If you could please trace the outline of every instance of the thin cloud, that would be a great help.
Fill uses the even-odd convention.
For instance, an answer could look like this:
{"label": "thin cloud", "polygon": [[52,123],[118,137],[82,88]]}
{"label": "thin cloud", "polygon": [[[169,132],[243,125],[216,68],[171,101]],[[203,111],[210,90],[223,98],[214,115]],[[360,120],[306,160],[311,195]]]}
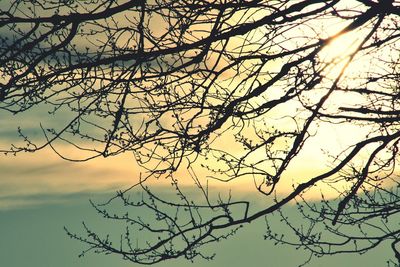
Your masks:
{"label": "thin cloud", "polygon": [[117,189],[128,186],[134,183],[139,174],[138,168],[134,163],[133,156],[126,154],[106,159],[100,158],[87,162],[79,163],[75,163],[62,160],[52,151],[48,149],[34,153],[17,154],[17,156],[0,156],[0,207],[9,206],[14,202],[19,205],[22,205],[28,196],[38,195],[55,194],[62,195],[83,192],[99,192]]}

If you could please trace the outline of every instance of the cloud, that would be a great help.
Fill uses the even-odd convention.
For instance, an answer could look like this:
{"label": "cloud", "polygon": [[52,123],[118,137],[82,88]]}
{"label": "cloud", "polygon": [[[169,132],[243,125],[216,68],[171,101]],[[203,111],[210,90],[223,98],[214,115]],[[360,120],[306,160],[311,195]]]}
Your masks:
{"label": "cloud", "polygon": [[0,155],[0,209],[7,206],[29,204],[25,202],[32,200],[32,196],[39,195],[63,195],[84,192],[98,192],[115,190],[127,187],[136,182],[139,175],[139,170],[132,155],[127,153],[114,157],[105,159],[99,158],[88,162],[78,163],[65,161],[57,156],[54,152],[49,149],[32,153],[24,153],[13,156]]}
{"label": "cloud", "polygon": [[[51,194],[61,196],[82,192],[100,192],[125,189],[138,182],[141,170],[136,163],[132,153],[124,153],[118,156],[106,158],[97,158],[88,162],[76,163],[63,160],[50,149],[44,149],[34,153],[21,153],[14,156],[0,155],[0,210],[8,207],[38,204],[43,203],[32,197]],[[21,139],[17,134],[17,127],[21,126],[26,134],[33,137],[37,140],[43,139],[39,123],[57,128],[63,127],[63,121],[68,120],[68,115],[62,112],[59,116],[53,117],[48,115],[45,107],[38,107],[28,112],[14,116],[4,111],[0,112],[0,148],[8,148],[10,144]],[[333,151],[337,142],[326,142],[322,137],[330,136],[329,140],[334,140],[340,135],[329,128],[323,128],[321,138],[308,143],[308,148],[297,158],[292,163],[292,168],[287,171],[286,177],[282,179],[282,183],[277,189],[279,194],[286,195],[292,191],[292,183],[299,183],[323,172],[326,167],[321,165],[320,152],[321,144]],[[252,177],[242,177],[228,184],[206,179],[209,174],[203,169],[197,168],[196,173],[203,185],[207,185],[215,191],[228,192],[231,188],[235,194],[252,192],[256,191]],[[183,165],[177,173],[180,185],[195,186],[194,182]],[[75,156],[79,158],[84,157],[83,152],[76,150],[65,144],[55,146],[64,154]],[[162,186],[168,186],[168,180],[152,180],[153,185]],[[313,199],[320,199],[320,190],[314,190],[315,192],[307,194]],[[331,193],[331,195],[325,193],[325,197],[335,197],[337,193],[328,188],[324,191]],[[352,136],[356,136],[357,131],[352,131]],[[171,190],[170,186],[162,190]]]}

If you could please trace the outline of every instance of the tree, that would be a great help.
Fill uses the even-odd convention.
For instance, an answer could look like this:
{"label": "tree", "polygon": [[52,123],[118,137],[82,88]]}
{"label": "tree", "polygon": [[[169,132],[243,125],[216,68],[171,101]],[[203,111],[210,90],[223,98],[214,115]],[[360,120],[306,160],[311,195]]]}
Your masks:
{"label": "tree", "polygon": [[[48,109],[50,115],[69,119],[61,128],[41,126],[46,141],[34,140],[19,129],[22,142],[2,151],[8,153],[31,152],[50,147],[63,158],[73,161],[89,160],[95,157],[107,157],[132,151],[144,171],[140,183],[120,193],[104,205],[110,205],[118,200],[131,209],[144,209],[155,217],[137,218],[129,213],[112,215],[103,205],[93,205],[104,217],[130,225],[117,245],[86,227],[87,237],[78,236],[68,231],[69,235],[86,243],[90,250],[121,255],[127,260],[148,264],[179,257],[211,257],[201,253],[202,246],[232,236],[242,225],[280,214],[295,234],[286,239],[268,227],[265,238],[300,247],[317,256],[346,252],[364,252],[386,242],[391,243],[396,261],[390,263],[400,265],[400,231],[397,218],[399,214],[398,144],[400,140],[399,113],[399,30],[400,1],[388,0],[321,1],[249,0],[208,1],[204,0],[122,1],[89,0],[85,1],[18,0],[8,4],[1,3],[0,72],[0,109],[16,114],[26,112],[37,106]],[[251,201],[217,197],[207,188],[209,179],[228,183],[243,180],[267,200],[261,209],[253,210]],[[169,179],[178,197],[164,199],[151,181]],[[321,161],[316,163],[318,174],[302,173],[298,166],[304,164],[311,150]],[[293,201],[297,203],[300,214],[306,219],[299,225],[284,213],[283,208]],[[72,158],[56,149],[63,142],[85,153],[86,158]],[[193,197],[187,187],[181,186],[183,169],[192,180],[203,198]],[[132,241],[131,232],[140,230],[154,234],[143,247]],[[352,136],[336,142],[334,134],[322,139],[330,129]],[[144,193],[132,201],[131,190],[139,186]],[[316,188],[320,192],[319,203],[307,195]],[[283,189],[288,183],[293,185],[289,192]]]}

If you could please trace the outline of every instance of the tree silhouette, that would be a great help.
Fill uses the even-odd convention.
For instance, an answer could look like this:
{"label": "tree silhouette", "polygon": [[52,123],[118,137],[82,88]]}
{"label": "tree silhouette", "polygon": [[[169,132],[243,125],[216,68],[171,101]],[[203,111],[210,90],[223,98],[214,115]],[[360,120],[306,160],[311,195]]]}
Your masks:
{"label": "tree silhouette", "polygon": [[[43,0],[29,1],[20,0],[0,4],[0,109],[16,114],[26,112],[37,106],[48,109],[50,116],[63,116],[69,120],[57,129],[40,124],[46,141],[35,141],[19,129],[22,142],[2,151],[8,153],[31,152],[50,147],[63,158],[74,162],[132,152],[144,171],[140,182],[101,205],[93,204],[97,211],[110,220],[126,223],[126,232],[117,243],[102,237],[85,226],[87,238],[68,232],[70,236],[86,243],[91,251],[121,255],[126,259],[137,263],[150,264],[173,258],[213,257],[202,252],[202,246],[230,237],[243,225],[267,217],[265,238],[302,248],[317,256],[340,253],[364,252],[384,243],[390,243],[394,253],[392,265],[400,264],[400,252],[398,155],[400,102],[399,45],[400,1],[388,0],[275,1],[247,0],[209,1],[205,0],[131,1],[108,0],[62,1]],[[251,201],[216,196],[208,186],[210,180],[231,184],[240,179],[257,192],[265,205],[254,210]],[[298,166],[305,163],[307,151],[314,151],[322,161],[316,163],[319,174],[303,175]],[[295,235],[286,237],[276,233],[268,223],[268,219],[279,214]],[[166,198],[153,184],[167,178],[177,195]],[[110,213],[114,203],[119,203],[130,210],[146,210],[147,218],[125,213]],[[75,158],[58,151],[57,146],[63,143],[82,151],[87,157]],[[350,136],[338,143],[333,134],[324,139],[319,138],[324,129],[335,129]],[[282,208],[295,202],[303,221],[293,221]],[[152,233],[145,244],[138,244],[133,240],[138,231]],[[316,189],[321,193],[317,202],[306,195]],[[194,187],[179,186],[188,176]],[[335,193],[335,197],[326,197],[324,187]],[[131,193],[135,188],[142,188],[140,196]],[[286,193],[282,188],[291,183],[293,188]],[[193,197],[195,188],[202,197]]]}

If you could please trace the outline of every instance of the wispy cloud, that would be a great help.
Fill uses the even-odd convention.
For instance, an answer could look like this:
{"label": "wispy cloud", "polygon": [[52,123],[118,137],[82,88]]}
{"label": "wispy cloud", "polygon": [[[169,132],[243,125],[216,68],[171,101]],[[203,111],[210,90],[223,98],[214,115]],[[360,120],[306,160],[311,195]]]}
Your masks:
{"label": "wispy cloud", "polygon": [[93,192],[99,192],[120,189],[128,186],[136,182],[139,176],[139,171],[132,155],[127,153],[116,157],[106,159],[102,158],[97,159],[87,162],[79,163],[69,162],[61,159],[53,152],[49,150],[44,150],[34,153],[17,154],[17,156],[0,155],[0,208],[5,208],[13,206],[27,205],[31,205],[32,196],[53,194],[62,195],[70,194],[88,191]]}

